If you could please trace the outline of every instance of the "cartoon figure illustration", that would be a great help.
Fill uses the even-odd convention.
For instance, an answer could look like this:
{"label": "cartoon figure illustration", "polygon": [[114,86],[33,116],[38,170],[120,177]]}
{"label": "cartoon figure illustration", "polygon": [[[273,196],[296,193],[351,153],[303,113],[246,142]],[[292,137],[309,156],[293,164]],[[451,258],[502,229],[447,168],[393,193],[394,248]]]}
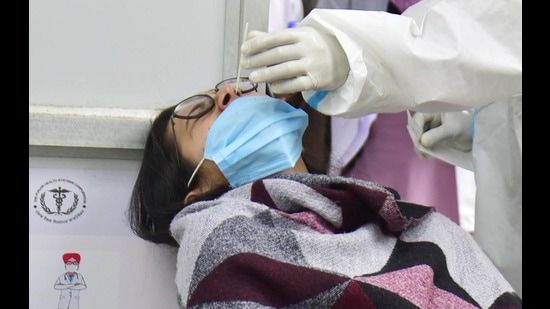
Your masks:
{"label": "cartoon figure illustration", "polygon": [[54,285],[54,289],[60,290],[58,309],[78,309],[79,307],[80,290],[86,289],[87,286],[82,275],[78,272],[81,256],[77,253],[65,253],[62,257],[64,263],[66,272],[59,276]]}

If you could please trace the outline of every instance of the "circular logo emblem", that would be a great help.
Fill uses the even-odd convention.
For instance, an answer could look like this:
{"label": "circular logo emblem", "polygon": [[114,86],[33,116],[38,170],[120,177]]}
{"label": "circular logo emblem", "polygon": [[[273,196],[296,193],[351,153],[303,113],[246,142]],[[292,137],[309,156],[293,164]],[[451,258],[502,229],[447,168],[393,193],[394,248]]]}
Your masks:
{"label": "circular logo emblem", "polygon": [[33,208],[38,216],[47,222],[59,224],[72,222],[82,216],[86,207],[86,196],[82,188],[76,182],[66,179],[52,179],[43,184],[37,191],[34,198]]}

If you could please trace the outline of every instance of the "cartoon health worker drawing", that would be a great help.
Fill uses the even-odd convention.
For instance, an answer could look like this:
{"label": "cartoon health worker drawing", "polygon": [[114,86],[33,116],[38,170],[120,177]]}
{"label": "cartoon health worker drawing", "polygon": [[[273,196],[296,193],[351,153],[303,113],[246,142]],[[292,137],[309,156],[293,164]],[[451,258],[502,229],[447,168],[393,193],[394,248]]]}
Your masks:
{"label": "cartoon health worker drawing", "polygon": [[79,305],[80,291],[87,288],[87,286],[82,275],[77,272],[81,258],[80,254],[76,253],[65,253],[62,257],[64,263],[66,272],[59,276],[54,285],[54,289],[60,290],[58,309],[78,309]]}

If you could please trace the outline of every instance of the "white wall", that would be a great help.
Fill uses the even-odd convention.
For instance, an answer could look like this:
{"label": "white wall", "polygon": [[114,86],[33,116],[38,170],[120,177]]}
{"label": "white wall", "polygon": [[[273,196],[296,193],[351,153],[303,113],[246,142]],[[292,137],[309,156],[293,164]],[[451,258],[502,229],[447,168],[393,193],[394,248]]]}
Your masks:
{"label": "white wall", "polygon": [[[62,256],[66,252],[78,252],[81,257],[78,273],[84,278],[86,289],[80,291],[79,308],[128,309],[148,309],[152,308],[177,309],[177,295],[174,282],[176,254],[173,248],[163,247],[147,243],[132,234],[126,223],[126,210],[139,162],[131,160],[120,160],[32,157],[29,161],[29,309],[56,308],[62,291],[54,289],[54,284],[59,276],[66,273]],[[59,214],[53,189],[67,189],[60,201]]]}
{"label": "white wall", "polygon": [[125,1],[87,0],[29,0],[29,104],[41,104],[70,106],[140,108],[163,107],[174,103],[200,89],[208,88],[222,76],[225,12],[224,2],[213,0],[189,1],[166,0],[162,1],[139,0]]}

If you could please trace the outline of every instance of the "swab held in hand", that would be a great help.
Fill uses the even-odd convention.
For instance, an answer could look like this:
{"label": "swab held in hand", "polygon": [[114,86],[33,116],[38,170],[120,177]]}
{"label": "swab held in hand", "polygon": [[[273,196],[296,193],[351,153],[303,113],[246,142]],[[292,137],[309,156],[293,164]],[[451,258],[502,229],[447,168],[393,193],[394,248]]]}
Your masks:
{"label": "swab held in hand", "polygon": [[[238,64],[237,78],[237,82],[235,88],[235,93],[237,93],[239,88],[240,80],[241,69],[241,65],[242,51],[239,55]],[[243,36],[243,40],[246,40],[247,33],[248,31],[248,27],[249,23],[247,22],[245,25],[244,33]]]}

